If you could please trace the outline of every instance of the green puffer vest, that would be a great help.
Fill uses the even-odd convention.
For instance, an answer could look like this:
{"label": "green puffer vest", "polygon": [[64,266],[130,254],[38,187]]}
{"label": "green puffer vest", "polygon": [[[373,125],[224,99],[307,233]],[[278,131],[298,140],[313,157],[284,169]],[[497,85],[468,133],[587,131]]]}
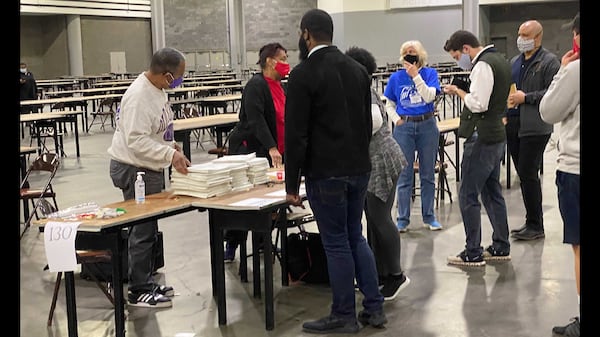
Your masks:
{"label": "green puffer vest", "polygon": [[476,62],[483,61],[491,66],[494,77],[494,83],[487,111],[479,113],[474,113],[464,104],[460,117],[460,123],[458,131],[459,137],[468,138],[472,135],[476,128],[478,132],[478,139],[485,143],[491,144],[505,141],[506,137],[505,132],[505,128],[502,122],[502,117],[505,109],[511,81],[511,67],[509,62],[499,53],[492,49],[483,52]]}

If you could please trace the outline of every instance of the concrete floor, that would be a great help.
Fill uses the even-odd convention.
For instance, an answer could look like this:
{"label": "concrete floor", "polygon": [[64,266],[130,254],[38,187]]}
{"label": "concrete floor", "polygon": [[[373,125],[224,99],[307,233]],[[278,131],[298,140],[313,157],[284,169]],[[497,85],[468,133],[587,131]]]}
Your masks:
{"label": "concrete floor", "polygon": [[[422,226],[419,197],[413,207],[412,222],[407,233],[401,234],[402,250],[401,259],[403,268],[412,281],[395,301],[386,302],[384,307],[389,321],[385,329],[362,328],[358,336],[520,337],[552,336],[551,330],[554,325],[566,324],[570,317],[578,315],[578,309],[571,248],[562,243],[562,224],[558,208],[554,178],[556,151],[546,151],[544,163],[543,184],[546,238],[531,242],[513,242],[511,250],[512,261],[469,270],[446,265],[446,256],[457,254],[464,246],[464,233],[456,195],[457,186],[454,168],[447,169],[454,202],[445,199],[437,210],[437,217],[444,227],[442,231],[433,232]],[[207,213],[190,212],[160,220],[158,225],[164,234],[164,251],[165,265],[156,276],[176,289],[172,309],[127,309],[126,337],[273,336],[303,336],[301,325],[303,321],[316,319],[328,314],[331,299],[328,287],[300,284],[282,287],[278,263],[274,265],[275,327],[271,332],[264,329],[264,308],[262,300],[253,298],[251,272],[249,283],[241,283],[237,275],[239,255],[234,263],[226,265],[227,325],[218,326],[216,304],[212,297]],[[54,180],[59,206],[63,208],[92,201],[102,205],[121,200],[121,192],[112,185],[108,172],[109,159],[106,150],[111,141],[111,128],[104,132],[95,129],[81,136],[81,158],[75,158],[73,135],[65,137],[66,157],[62,159],[60,171]],[[68,336],[64,290],[62,286],[51,328],[46,325],[56,274],[42,270],[46,263],[43,234],[32,227],[20,241],[20,337]],[[77,319],[79,336],[91,337],[114,336],[114,315],[110,304],[93,282],[81,279],[76,272]],[[512,169],[512,187],[506,190],[506,175],[503,167],[501,180],[508,209],[510,228],[516,228],[524,223],[524,210],[516,172]],[[486,246],[491,242],[491,227],[486,215],[482,213],[483,225],[482,244]],[[202,149],[193,147],[192,162],[199,163],[214,158]],[[203,147],[210,148],[213,144],[205,142]],[[29,141],[26,137],[21,144],[28,145]],[[357,305],[361,300],[361,295],[357,293]]]}

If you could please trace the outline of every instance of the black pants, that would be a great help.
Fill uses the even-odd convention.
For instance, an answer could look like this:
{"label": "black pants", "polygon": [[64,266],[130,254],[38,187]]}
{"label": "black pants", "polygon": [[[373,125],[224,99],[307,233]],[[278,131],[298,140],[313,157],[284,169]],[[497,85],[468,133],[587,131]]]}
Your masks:
{"label": "black pants", "polygon": [[518,117],[510,117],[506,126],[507,144],[513,162],[520,180],[520,186],[526,212],[526,225],[532,229],[544,231],[543,220],[541,183],[539,176],[539,172],[545,149],[551,134],[519,137],[518,133],[519,129],[520,121]]}

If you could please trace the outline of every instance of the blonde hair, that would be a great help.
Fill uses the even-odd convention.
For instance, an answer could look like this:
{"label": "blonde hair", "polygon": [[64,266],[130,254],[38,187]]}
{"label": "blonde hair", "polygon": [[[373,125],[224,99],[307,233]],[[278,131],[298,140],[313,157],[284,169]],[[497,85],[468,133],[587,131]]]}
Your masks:
{"label": "blonde hair", "polygon": [[404,62],[404,55],[406,55],[409,47],[413,47],[417,51],[418,59],[417,63],[418,67],[424,67],[427,63],[428,55],[426,51],[420,41],[416,40],[410,40],[403,43],[400,48],[400,62]]}

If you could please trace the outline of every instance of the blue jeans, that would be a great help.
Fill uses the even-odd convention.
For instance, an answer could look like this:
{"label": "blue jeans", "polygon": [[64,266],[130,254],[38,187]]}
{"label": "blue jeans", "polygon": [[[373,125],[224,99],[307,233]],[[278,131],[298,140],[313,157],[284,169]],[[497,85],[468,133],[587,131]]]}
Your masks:
{"label": "blue jeans", "polygon": [[420,197],[421,201],[421,212],[424,223],[430,223],[436,220],[434,212],[435,188],[435,164],[439,147],[439,131],[435,118],[430,118],[427,120],[419,122],[406,121],[402,124],[398,126],[394,126],[393,137],[400,146],[409,164],[401,173],[397,185],[398,213],[398,222],[407,225],[410,223],[411,202],[412,198],[414,181],[414,171],[412,163],[415,161],[415,150],[419,160]]}
{"label": "blue jeans", "polygon": [[468,256],[473,257],[483,254],[481,243],[481,204],[479,200],[479,194],[493,228],[492,239],[492,247],[499,251],[510,251],[509,232],[507,220],[507,211],[505,201],[502,194],[502,188],[499,181],[500,171],[500,164],[505,150],[505,142],[491,144],[481,143],[476,132],[465,141],[461,169],[461,182],[459,190],[459,204],[466,235],[466,248]]}
{"label": "blue jeans", "polygon": [[329,276],[332,293],[331,315],[348,320],[356,320],[356,313],[354,279],[356,279],[360,289],[364,293],[363,307],[368,312],[377,312],[382,310],[383,298],[378,288],[378,279],[374,256],[370,247],[362,233],[362,213],[364,208],[369,174],[354,176],[333,177],[318,179],[306,177],[306,188],[308,201],[315,217],[327,258]]}

